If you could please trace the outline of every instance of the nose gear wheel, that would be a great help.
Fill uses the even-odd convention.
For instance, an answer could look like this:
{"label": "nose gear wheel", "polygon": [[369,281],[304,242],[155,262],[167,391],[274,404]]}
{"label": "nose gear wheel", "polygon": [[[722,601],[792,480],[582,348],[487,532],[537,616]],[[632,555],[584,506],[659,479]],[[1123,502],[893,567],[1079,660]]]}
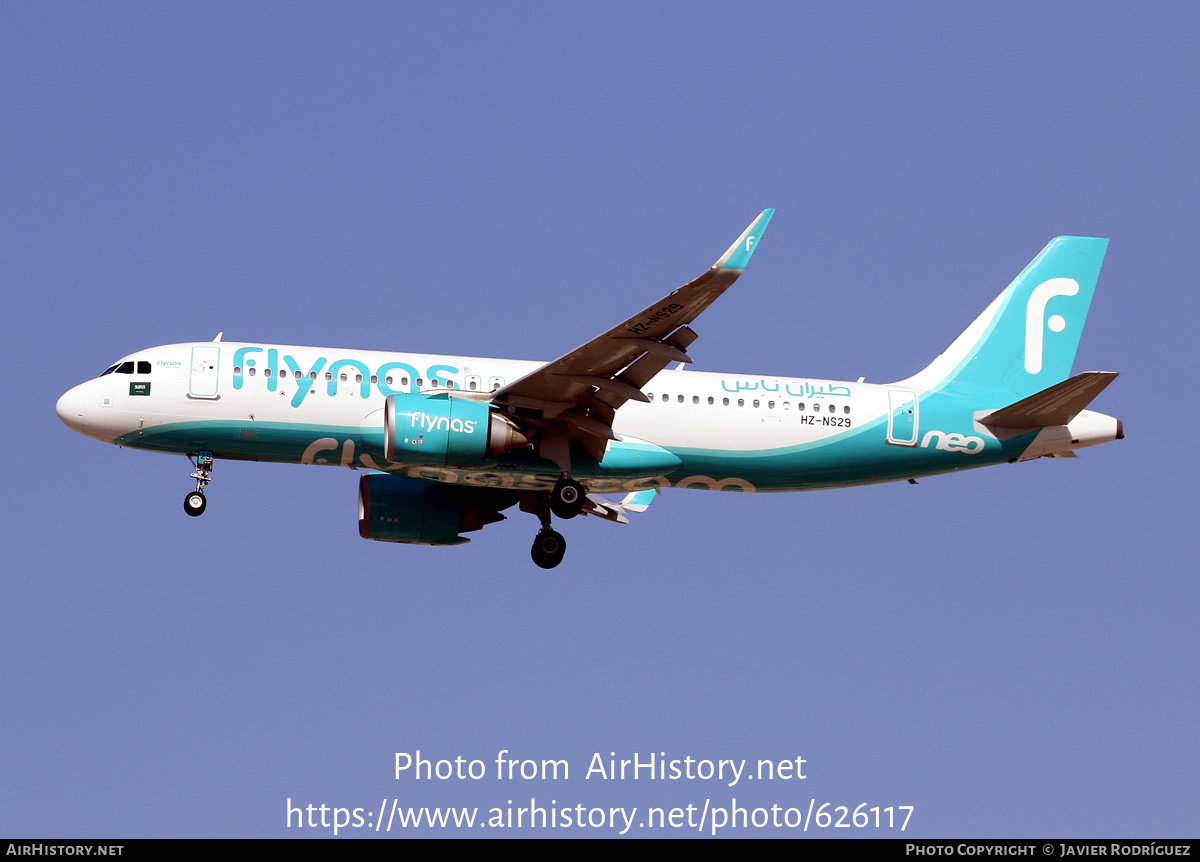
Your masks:
{"label": "nose gear wheel", "polygon": [[197,517],[205,511],[207,503],[203,490],[210,481],[213,465],[213,455],[208,452],[200,452],[194,459],[189,453],[188,457],[196,469],[190,476],[196,480],[196,490],[188,493],[185,497],[184,504],[184,510],[189,516]]}
{"label": "nose gear wheel", "polygon": [[184,509],[187,514],[194,517],[201,515],[205,510],[207,502],[204,494],[199,491],[194,491],[189,493],[185,496],[184,505]]}

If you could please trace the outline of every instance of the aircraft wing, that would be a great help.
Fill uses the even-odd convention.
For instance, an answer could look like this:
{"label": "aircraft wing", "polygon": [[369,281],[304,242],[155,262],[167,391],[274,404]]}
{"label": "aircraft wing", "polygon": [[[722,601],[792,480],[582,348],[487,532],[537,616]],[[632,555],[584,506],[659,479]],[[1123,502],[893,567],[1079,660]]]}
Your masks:
{"label": "aircraft wing", "polygon": [[687,326],[740,277],[775,210],[764,210],[715,264],[703,274],[632,317],[572,351],[498,390],[491,400],[516,420],[538,426],[558,425],[558,436],[575,440],[598,461],[603,457],[606,440],[616,439],[612,428],[616,410],[629,400],[649,401],[640,389],[671,362],[692,362],[686,351],[698,335]]}

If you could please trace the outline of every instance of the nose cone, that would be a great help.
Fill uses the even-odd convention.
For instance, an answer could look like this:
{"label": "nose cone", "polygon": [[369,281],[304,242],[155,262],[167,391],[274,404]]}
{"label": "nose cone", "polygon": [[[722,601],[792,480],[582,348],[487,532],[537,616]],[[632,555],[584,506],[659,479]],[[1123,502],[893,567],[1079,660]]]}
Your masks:
{"label": "nose cone", "polygon": [[68,427],[77,432],[86,434],[85,410],[85,395],[82,384],[69,390],[60,397],[56,404],[56,412],[61,421]]}

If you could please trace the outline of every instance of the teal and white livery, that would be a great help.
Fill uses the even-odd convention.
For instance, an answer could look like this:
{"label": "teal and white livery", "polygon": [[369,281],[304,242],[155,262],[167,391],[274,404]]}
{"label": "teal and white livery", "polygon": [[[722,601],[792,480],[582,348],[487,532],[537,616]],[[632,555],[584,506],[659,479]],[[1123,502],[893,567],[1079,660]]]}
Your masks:
{"label": "teal and white livery", "polygon": [[194,463],[196,488],[184,498],[188,515],[202,514],[215,459],[335,465],[364,471],[359,482],[359,532],[364,538],[407,543],[456,545],[515,505],[542,522],[531,553],[537,565],[550,569],[562,560],[566,542],[550,523],[584,514],[624,523],[665,488],[741,491],[800,491],[894,481],[1040,457],[1074,457],[1074,450],[1123,437],[1120,421],[1085,408],[1116,376],[1115,372],[1069,373],[1108,244],[1103,238],[1056,237],[939,357],[913,377],[885,385],[776,376],[682,371],[696,339],[691,323],[741,275],[774,212],[766,209],[707,272],[641,312],[551,363],[221,341],[169,345],[135,352],[59,398],[57,414],[70,429],[119,446],[186,455]]}

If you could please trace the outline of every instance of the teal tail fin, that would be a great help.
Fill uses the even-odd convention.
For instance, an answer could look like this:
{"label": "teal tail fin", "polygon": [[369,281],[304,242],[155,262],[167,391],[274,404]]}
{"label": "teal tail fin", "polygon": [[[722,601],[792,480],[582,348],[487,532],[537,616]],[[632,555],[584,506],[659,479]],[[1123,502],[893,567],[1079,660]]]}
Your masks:
{"label": "teal tail fin", "polygon": [[1026,397],[1068,379],[1109,240],[1083,237],[1060,237],[1053,239],[964,332],[928,367],[903,383],[919,391],[949,390],[987,395],[999,394]]}

